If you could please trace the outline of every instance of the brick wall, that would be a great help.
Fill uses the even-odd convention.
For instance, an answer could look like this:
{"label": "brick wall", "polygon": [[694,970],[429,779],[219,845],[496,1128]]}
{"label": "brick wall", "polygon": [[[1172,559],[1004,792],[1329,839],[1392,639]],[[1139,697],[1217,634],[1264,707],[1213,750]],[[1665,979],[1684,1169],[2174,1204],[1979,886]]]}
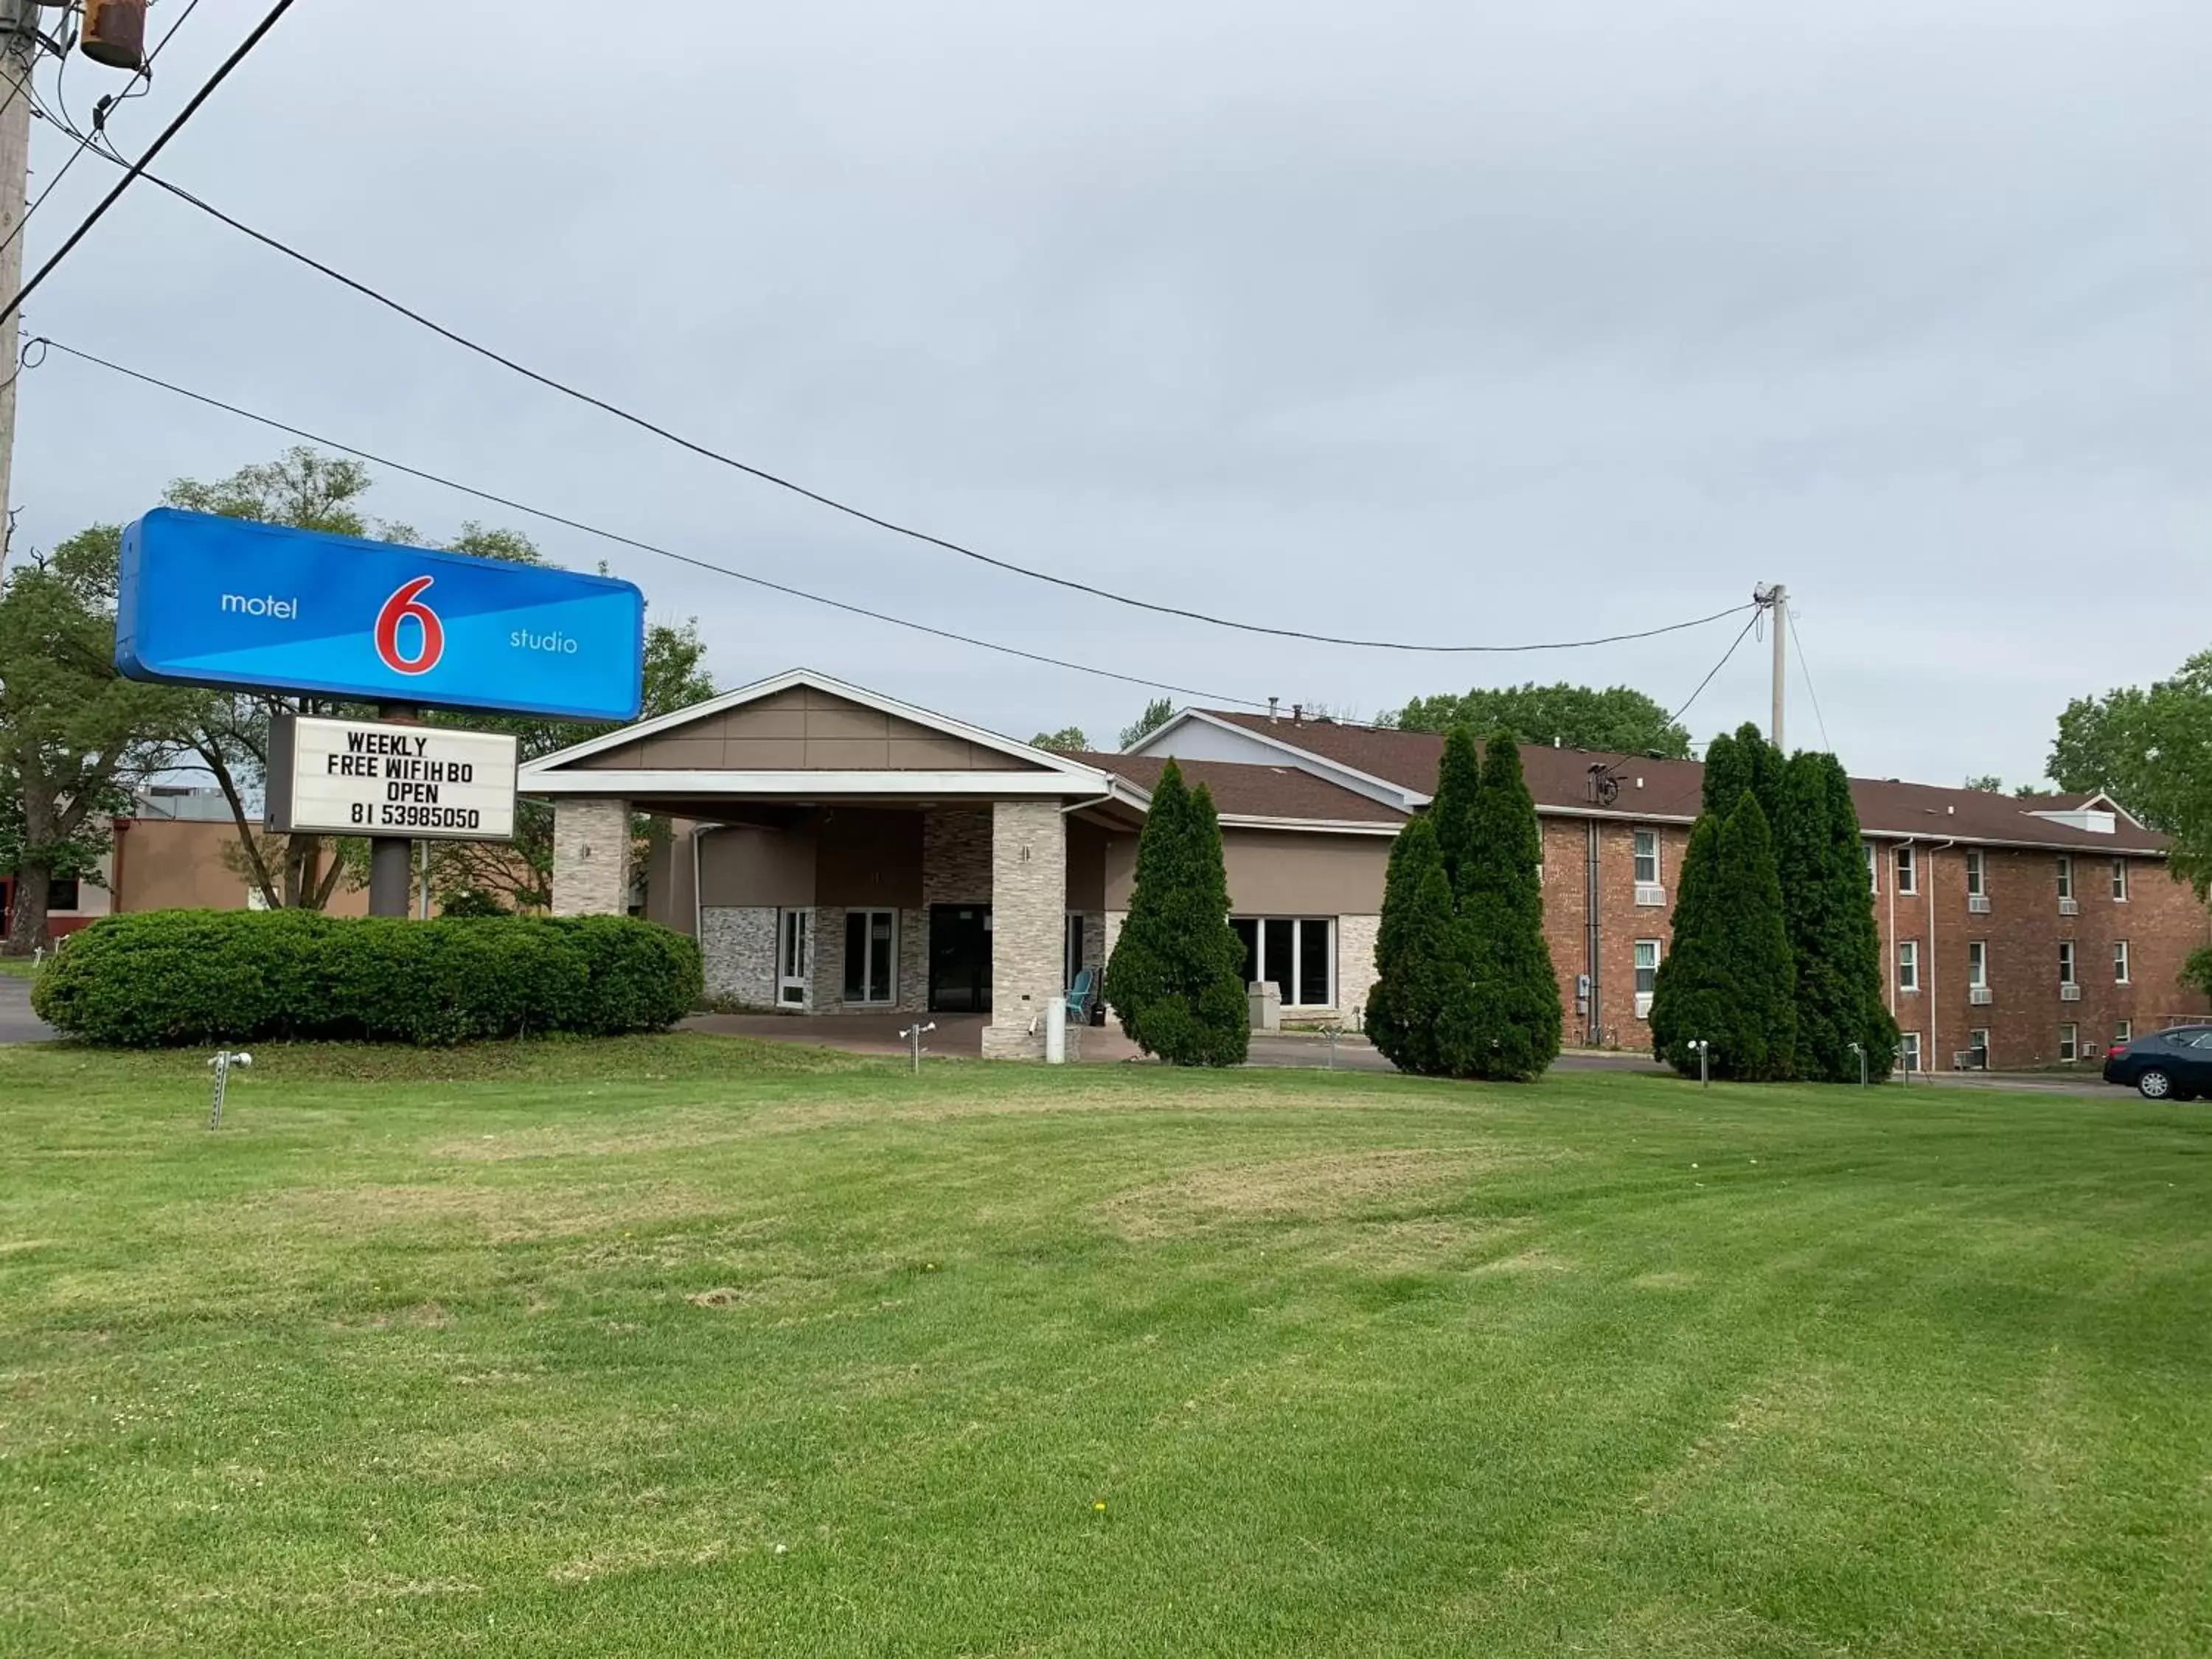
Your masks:
{"label": "brick wall", "polygon": [[[1649,1048],[1649,1023],[1635,1012],[1634,946],[1638,939],[1659,940],[1662,959],[1671,938],[1672,908],[1689,833],[1686,826],[1548,816],[1543,818],[1545,932],[1561,995],[1565,1036],[1569,1046],[1615,1046],[1629,1049]],[[1589,970],[1587,910],[1590,825],[1597,828],[1600,935],[1595,1018],[1578,1005],[1578,980]],[[1634,867],[1634,832],[1641,828],[1657,836],[1662,902],[1638,903]]]}
{"label": "brick wall", "polygon": [[[2154,860],[2129,858],[2126,899],[2114,897],[2111,855],[2074,854],[2075,915],[2060,914],[2057,853],[2039,850],[1983,849],[1987,914],[1968,909],[1966,848],[1918,847],[1917,894],[1895,891],[1895,847],[1882,845],[1875,914],[1883,936],[1886,985],[1893,993],[1900,1028],[1923,1035],[1924,1065],[1947,1068],[1976,1028],[1988,1030],[1990,1065],[2002,1069],[2057,1062],[2062,1024],[2075,1024],[2082,1063],[2099,1061],[2123,1020],[2137,1034],[2206,1012],[2204,998],[2182,991],[2177,978],[2184,957],[2209,937],[2206,909]],[[1909,939],[1919,945],[1922,990],[1907,994],[1897,987],[1899,945]],[[1976,1006],[1969,993],[1969,945],[1984,942],[1990,1002]],[[2078,1000],[2061,1000],[2058,960],[2060,940],[2073,941]],[[2114,979],[2114,944],[2122,939],[2130,945],[2130,978],[2124,985]]]}

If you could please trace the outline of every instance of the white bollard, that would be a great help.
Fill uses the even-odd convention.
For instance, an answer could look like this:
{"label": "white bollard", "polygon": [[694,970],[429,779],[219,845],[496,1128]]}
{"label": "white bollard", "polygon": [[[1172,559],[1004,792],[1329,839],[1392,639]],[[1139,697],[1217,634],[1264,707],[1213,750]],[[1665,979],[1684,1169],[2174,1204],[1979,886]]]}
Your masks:
{"label": "white bollard", "polygon": [[1065,997],[1054,997],[1047,1005],[1045,1027],[1045,1058],[1048,1064],[1059,1066],[1066,1062],[1066,1009]]}

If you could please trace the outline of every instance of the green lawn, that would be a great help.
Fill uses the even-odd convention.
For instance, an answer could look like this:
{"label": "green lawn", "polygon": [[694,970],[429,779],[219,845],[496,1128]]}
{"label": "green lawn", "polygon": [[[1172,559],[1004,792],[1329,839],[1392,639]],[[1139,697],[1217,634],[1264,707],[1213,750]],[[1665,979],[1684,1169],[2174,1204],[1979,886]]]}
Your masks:
{"label": "green lawn", "polygon": [[0,957],[0,978],[32,979],[38,970],[38,964],[33,960],[23,957]]}
{"label": "green lawn", "polygon": [[1193,1077],[1147,1068],[898,1067],[698,1037],[429,1056],[266,1052],[208,1134],[204,1059],[0,1050],[0,1645],[5,1654],[1023,1655],[2204,1656],[2212,1638],[2212,1109],[1952,1091],[1738,1091],[1598,1073],[1496,1091],[1322,1073]]}

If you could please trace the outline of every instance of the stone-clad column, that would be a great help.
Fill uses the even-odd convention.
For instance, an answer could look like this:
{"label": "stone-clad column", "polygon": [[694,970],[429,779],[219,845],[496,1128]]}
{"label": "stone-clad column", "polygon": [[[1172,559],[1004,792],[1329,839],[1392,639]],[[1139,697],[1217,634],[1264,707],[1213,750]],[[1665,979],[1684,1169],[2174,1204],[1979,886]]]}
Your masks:
{"label": "stone-clad column", "polygon": [[1057,799],[1000,801],[994,806],[992,849],[992,1022],[983,1033],[982,1053],[985,1058],[1042,1058],[1044,1052],[1044,1019],[1048,1003],[1063,995],[1066,867],[1065,819]]}
{"label": "stone-clad column", "polygon": [[629,800],[565,798],[556,804],[551,888],[553,911],[556,915],[626,915],[630,897],[631,808]]}

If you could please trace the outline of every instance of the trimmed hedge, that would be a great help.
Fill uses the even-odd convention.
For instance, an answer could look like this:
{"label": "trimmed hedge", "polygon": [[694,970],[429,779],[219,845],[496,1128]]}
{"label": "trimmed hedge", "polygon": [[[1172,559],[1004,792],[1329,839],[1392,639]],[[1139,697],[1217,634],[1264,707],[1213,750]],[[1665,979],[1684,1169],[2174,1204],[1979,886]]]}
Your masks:
{"label": "trimmed hedge", "polygon": [[467,917],[424,921],[336,918],[307,911],[233,912],[177,911],[114,915],[83,929],[37,979],[32,998],[38,1015],[67,1036],[104,1046],[147,1048],[275,1041],[369,1042],[441,1046],[481,1039],[561,1033],[602,1036],[665,1029],[693,1010],[704,988],[696,941],[652,924],[624,918]]}

